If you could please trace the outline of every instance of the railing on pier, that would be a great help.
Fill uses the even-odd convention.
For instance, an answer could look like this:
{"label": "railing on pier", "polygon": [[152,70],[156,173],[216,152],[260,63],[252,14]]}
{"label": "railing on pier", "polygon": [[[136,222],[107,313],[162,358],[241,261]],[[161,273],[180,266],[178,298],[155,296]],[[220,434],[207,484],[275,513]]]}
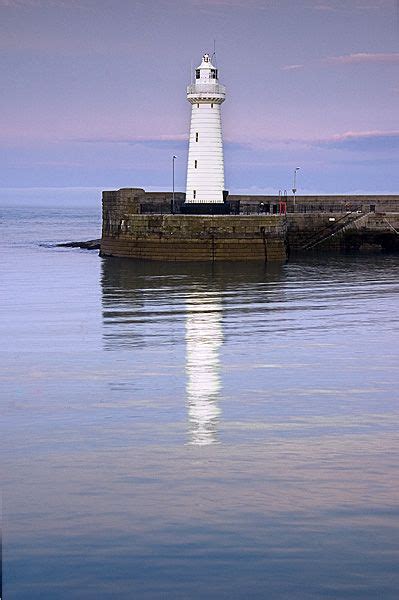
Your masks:
{"label": "railing on pier", "polygon": [[306,214],[307,213],[321,213],[325,214],[330,213],[351,213],[357,211],[362,212],[363,207],[362,204],[338,204],[340,203],[324,205],[326,204],[304,204],[298,203],[294,206],[291,201],[287,206],[287,212],[290,213]]}
{"label": "railing on pier", "polygon": [[286,207],[285,203],[281,203],[277,202],[273,203],[261,203],[254,204],[256,203],[240,203],[240,214],[247,215],[260,215],[262,214],[272,216],[286,215]]}

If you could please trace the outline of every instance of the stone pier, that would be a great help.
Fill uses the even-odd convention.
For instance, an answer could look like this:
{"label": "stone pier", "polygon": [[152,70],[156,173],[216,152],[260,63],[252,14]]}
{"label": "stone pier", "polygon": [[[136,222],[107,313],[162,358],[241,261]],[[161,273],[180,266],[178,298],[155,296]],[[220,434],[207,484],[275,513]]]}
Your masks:
{"label": "stone pier", "polygon": [[214,216],[200,215],[149,215],[125,214],[122,219],[105,223],[101,245],[101,255],[107,256],[131,257],[136,259],[174,261],[238,261],[243,260],[286,261],[286,220],[284,216],[268,216],[218,215]]}
{"label": "stone pier", "polygon": [[140,188],[127,188],[103,192],[103,206],[101,256],[133,257],[137,259],[175,261],[238,261],[242,260],[285,261],[289,252],[353,252],[365,247],[399,252],[399,196],[298,196],[295,204],[291,198],[284,202],[281,198],[270,196],[228,196],[228,208],[232,214],[208,215],[182,214],[185,194],[177,191],[173,197],[172,192],[148,192]]}

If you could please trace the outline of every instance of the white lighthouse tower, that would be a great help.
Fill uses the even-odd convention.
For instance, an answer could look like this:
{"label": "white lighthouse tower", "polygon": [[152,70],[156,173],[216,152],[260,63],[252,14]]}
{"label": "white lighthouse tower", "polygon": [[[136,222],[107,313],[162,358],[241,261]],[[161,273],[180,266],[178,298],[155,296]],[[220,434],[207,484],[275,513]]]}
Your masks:
{"label": "white lighthouse tower", "polygon": [[186,196],[185,204],[223,204],[224,178],[224,165],[221,120],[221,105],[225,99],[225,87],[218,83],[218,71],[212,63],[209,55],[205,54],[200,65],[195,71],[195,82],[187,87],[187,98],[192,106],[187,173]]}

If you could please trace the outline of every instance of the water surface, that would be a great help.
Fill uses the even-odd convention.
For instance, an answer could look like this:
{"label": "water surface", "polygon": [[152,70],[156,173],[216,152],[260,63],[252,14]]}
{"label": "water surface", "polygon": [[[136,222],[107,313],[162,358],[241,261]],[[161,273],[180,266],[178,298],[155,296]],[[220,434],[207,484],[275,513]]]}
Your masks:
{"label": "water surface", "polygon": [[37,600],[94,598],[193,599],[396,599],[398,586],[398,388],[399,270],[397,257],[378,255],[305,259],[280,266],[147,264],[121,259],[100,259],[95,252],[40,246],[62,240],[96,238],[99,214],[88,209],[23,209],[1,209],[1,353],[4,565],[4,598]]}

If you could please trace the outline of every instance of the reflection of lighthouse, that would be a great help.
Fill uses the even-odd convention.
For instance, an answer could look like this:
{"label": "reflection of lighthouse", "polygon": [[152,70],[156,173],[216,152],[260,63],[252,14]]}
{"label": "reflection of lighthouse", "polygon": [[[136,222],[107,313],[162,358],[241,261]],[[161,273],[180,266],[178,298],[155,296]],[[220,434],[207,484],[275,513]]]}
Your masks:
{"label": "reflection of lighthouse", "polygon": [[187,359],[186,366],[188,378],[187,389],[190,443],[196,445],[208,445],[216,442],[217,427],[220,410],[217,405],[217,401],[221,386],[219,371],[220,367],[220,360],[219,353],[222,342],[222,326],[221,322],[222,308],[219,300],[209,299],[209,295],[197,293],[195,297],[189,298],[187,304],[188,312],[186,324]]}

